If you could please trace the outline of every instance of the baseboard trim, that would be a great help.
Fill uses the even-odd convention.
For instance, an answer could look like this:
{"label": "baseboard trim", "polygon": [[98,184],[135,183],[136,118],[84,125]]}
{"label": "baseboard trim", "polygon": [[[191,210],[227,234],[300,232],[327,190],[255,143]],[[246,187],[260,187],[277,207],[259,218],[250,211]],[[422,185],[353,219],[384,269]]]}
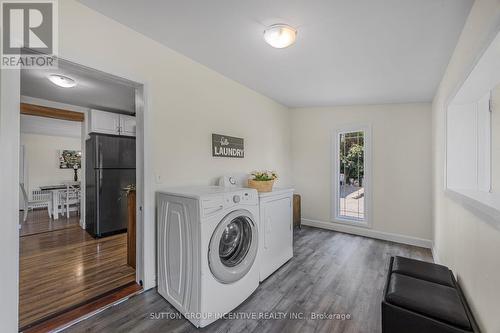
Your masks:
{"label": "baseboard trim", "polygon": [[301,221],[303,225],[320,228],[366,237],[389,241],[410,245],[432,249],[433,242],[431,240],[419,238],[397,234],[384,232],[370,229],[331,222],[320,221],[302,218]]}

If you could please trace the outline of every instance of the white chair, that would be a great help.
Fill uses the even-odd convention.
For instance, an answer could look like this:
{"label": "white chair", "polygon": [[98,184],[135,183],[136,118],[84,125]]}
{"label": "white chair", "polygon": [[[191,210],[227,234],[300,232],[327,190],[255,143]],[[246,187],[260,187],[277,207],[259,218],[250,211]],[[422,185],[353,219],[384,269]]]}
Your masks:
{"label": "white chair", "polygon": [[62,213],[66,212],[66,217],[69,218],[70,211],[77,211],[77,214],[80,215],[80,211],[81,193],[80,189],[68,184],[65,188],[67,189],[60,192],[60,200]]}
{"label": "white chair", "polygon": [[27,221],[28,210],[33,210],[34,205],[46,204],[47,206],[49,218],[53,217],[52,216],[51,211],[52,213],[52,202],[51,198],[47,199],[32,200],[30,201],[23,183],[20,183],[20,188],[22,192],[24,204],[24,216],[23,221]]}

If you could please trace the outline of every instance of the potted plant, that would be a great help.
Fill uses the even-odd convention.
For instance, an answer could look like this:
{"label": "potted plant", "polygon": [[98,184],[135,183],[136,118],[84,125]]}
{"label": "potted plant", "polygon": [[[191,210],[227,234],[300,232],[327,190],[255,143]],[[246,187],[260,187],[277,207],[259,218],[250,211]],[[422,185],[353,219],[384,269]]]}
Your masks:
{"label": "potted plant", "polygon": [[256,189],[259,192],[271,192],[274,182],[278,177],[277,173],[273,171],[255,171],[251,173],[251,177],[248,181],[248,187]]}

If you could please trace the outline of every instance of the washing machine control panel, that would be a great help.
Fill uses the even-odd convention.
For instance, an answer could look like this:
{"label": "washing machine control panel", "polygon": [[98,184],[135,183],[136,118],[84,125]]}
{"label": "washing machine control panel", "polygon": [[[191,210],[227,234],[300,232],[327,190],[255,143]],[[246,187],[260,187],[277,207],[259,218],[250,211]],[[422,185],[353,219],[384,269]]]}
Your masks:
{"label": "washing machine control panel", "polygon": [[229,206],[233,206],[239,204],[247,205],[258,204],[258,196],[256,192],[252,190],[243,190],[235,193],[229,193],[229,194],[225,196],[225,204]]}
{"label": "washing machine control panel", "polygon": [[258,195],[256,190],[250,189],[244,189],[237,191],[232,191],[219,195],[208,197],[203,199],[201,203],[202,216],[205,217],[217,214],[223,210],[233,208],[237,206],[246,207],[244,206],[258,205]]}

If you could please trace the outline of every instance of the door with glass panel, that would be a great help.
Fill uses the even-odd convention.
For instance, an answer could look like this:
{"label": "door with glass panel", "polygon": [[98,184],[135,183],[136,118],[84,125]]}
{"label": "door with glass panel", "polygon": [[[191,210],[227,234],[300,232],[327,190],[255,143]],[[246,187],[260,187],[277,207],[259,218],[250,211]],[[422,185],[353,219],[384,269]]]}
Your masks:
{"label": "door with glass panel", "polygon": [[370,174],[369,169],[370,168],[368,155],[369,145],[369,129],[364,127],[359,127],[345,130],[340,130],[335,133],[335,148],[334,152],[335,156],[334,177],[335,181],[334,186],[334,221],[339,222],[345,222],[357,224],[368,224],[367,218]]}

